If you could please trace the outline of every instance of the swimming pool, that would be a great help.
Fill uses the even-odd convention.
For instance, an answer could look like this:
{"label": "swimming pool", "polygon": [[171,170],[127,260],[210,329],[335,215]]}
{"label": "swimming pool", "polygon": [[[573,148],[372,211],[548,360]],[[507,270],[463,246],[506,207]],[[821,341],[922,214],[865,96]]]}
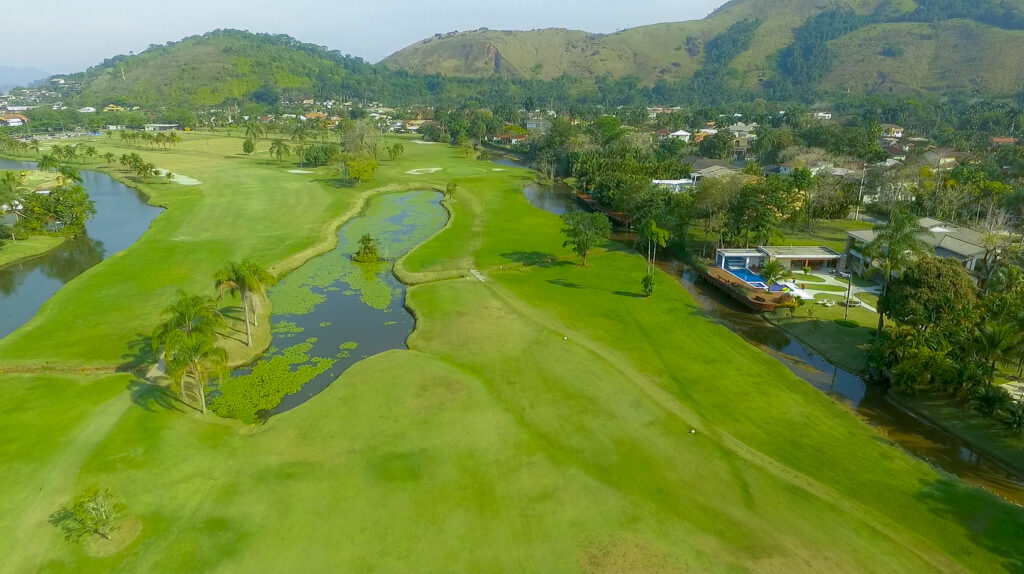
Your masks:
{"label": "swimming pool", "polygon": [[763,289],[767,289],[768,287],[765,279],[746,268],[727,268],[725,270],[747,283],[753,287]]}

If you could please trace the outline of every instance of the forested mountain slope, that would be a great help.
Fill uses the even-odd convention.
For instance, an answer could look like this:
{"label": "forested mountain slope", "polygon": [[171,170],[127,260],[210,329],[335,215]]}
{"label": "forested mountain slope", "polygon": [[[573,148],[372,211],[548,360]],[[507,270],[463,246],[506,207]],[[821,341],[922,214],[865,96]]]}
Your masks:
{"label": "forested mountain slope", "polygon": [[[551,29],[520,32],[485,30],[438,35],[415,44],[385,59],[384,66],[425,74],[437,73],[455,77],[504,77],[551,80],[565,74],[590,78],[635,76],[645,85],[684,83],[696,79],[705,87],[743,91],[757,90],[769,97],[788,98],[819,89],[870,93],[874,91],[941,92],[973,88],[997,96],[1018,91],[1024,81],[1024,66],[1017,55],[1024,42],[1024,0],[855,0],[841,3],[824,0],[733,0],[702,20],[649,25],[604,35],[569,30]],[[715,85],[706,86],[708,77],[715,77]]]}

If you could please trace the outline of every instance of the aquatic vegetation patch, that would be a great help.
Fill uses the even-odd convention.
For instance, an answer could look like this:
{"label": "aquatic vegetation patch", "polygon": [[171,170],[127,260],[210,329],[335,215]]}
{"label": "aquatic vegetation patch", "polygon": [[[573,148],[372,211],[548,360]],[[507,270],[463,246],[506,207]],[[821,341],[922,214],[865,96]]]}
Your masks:
{"label": "aquatic vegetation patch", "polygon": [[[363,328],[353,324],[336,303],[357,296],[360,303],[378,312],[389,313],[403,308],[392,306],[397,299],[400,303],[405,291],[392,273],[391,261],[356,263],[350,259],[361,237],[371,233],[382,257],[391,260],[401,256],[427,239],[444,224],[447,214],[440,206],[440,193],[423,191],[384,195],[373,199],[363,214],[343,225],[338,234],[338,248],[307,262],[289,274],[268,292],[273,307],[272,346],[253,367],[224,380],[214,389],[211,398],[211,409],[221,416],[237,418],[247,423],[256,423],[263,417],[290,408],[305,399],[290,396],[309,384],[312,389],[324,388],[337,378],[344,366],[360,359],[352,355],[361,344],[355,338],[381,324],[377,318]],[[325,341],[312,337],[299,344],[288,340],[298,337],[306,330],[315,330]],[[371,337],[368,355],[379,351],[381,347]],[[405,339],[395,339],[387,348],[399,348]],[[318,305],[329,303],[318,311]]]}
{"label": "aquatic vegetation patch", "polygon": [[272,329],[272,333],[276,334],[295,333],[302,333],[305,329],[294,322],[290,321],[281,321],[273,324]]}
{"label": "aquatic vegetation patch", "polygon": [[217,387],[218,394],[209,406],[218,416],[236,418],[248,424],[254,424],[260,421],[259,413],[276,407],[286,395],[299,391],[308,382],[318,375],[328,370],[336,361],[330,358],[310,358],[309,353],[314,343],[307,341],[285,349],[282,353],[267,360],[258,362],[248,374],[226,378]]}

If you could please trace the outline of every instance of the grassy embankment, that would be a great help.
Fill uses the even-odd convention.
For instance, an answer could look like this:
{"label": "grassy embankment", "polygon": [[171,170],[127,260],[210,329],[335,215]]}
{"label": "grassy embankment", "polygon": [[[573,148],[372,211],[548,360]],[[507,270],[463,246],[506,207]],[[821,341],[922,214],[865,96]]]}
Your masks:
{"label": "grassy embankment", "polygon": [[[561,244],[558,218],[530,207],[516,190],[524,172],[493,173],[447,147],[408,145],[404,158],[384,166],[376,185],[458,181],[451,225],[402,262],[408,277],[436,279],[480,268],[485,279],[436,280],[409,288],[408,301],[420,321],[406,351],[387,352],[359,363],[315,399],[257,428],[189,413],[128,375],[14,374],[0,377],[6,400],[0,411],[0,513],[0,554],[8,571],[93,572],[399,571],[592,572],[1015,572],[1024,566],[1024,512],[934,470],[886,443],[853,415],[702,314],[675,280],[660,275],[654,298],[637,297],[644,263],[623,250],[595,253],[587,268],[577,267]],[[68,285],[31,324],[0,344],[0,361],[9,365],[52,361],[61,368],[108,362],[129,350],[133,331],[148,332],[155,317],[143,308],[178,285],[203,287],[224,256],[255,255],[270,266],[314,245],[363,190],[333,189],[317,180],[231,156],[239,140],[210,143],[215,152],[204,155],[188,140],[181,152],[153,153],[162,165],[206,182],[201,190],[169,191],[168,208],[139,244]],[[108,487],[121,496],[142,530],[125,550],[99,559],[65,543],[44,519],[61,502],[88,485]],[[91,310],[92,322],[76,322],[76,307],[98,303],[89,291],[130,277],[117,259],[130,259],[155,275],[121,295],[142,312],[125,328],[118,301]],[[178,268],[169,242],[197,261],[193,272]],[[444,167],[434,176],[406,176],[406,169]],[[50,345],[59,324],[73,333]],[[279,213],[302,195],[307,207]],[[248,217],[225,217],[233,204]],[[551,256],[552,264],[522,266]],[[150,282],[168,285],[148,294]]]}

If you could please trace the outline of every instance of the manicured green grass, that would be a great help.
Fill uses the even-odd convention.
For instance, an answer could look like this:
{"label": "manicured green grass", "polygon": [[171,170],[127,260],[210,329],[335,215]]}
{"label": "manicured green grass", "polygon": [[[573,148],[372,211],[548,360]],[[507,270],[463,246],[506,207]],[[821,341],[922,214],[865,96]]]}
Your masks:
{"label": "manicured green grass", "polygon": [[825,279],[819,276],[811,274],[806,274],[801,271],[794,271],[794,275],[790,278],[799,283],[824,283]]}
{"label": "manicured green grass", "polygon": [[[791,313],[787,310],[781,310],[768,315],[771,321],[817,351],[829,361],[853,372],[862,372],[866,367],[866,353],[872,344],[877,323],[877,314],[860,307],[849,308],[849,320],[856,323],[856,327],[839,324],[846,316],[846,308],[838,304],[830,307],[808,302]],[[822,294],[816,296],[816,301],[828,299],[838,303],[845,300],[845,295],[832,295]]]}
{"label": "manicured green grass", "polygon": [[[807,288],[810,290],[827,292],[838,293],[845,293],[847,289],[839,286],[822,284],[818,284],[814,285],[811,285]],[[795,282],[800,283],[800,280],[795,280]]]}
{"label": "manicured green grass", "polygon": [[870,229],[874,226],[865,222],[853,220],[824,220],[815,224],[813,231],[795,230],[784,229],[779,231],[776,238],[771,243],[782,245],[824,246],[840,253],[846,251],[847,231]]}
{"label": "manicured green grass", "polygon": [[855,295],[855,296],[873,307],[877,308],[879,296],[872,293],[862,292]]}
{"label": "manicured green grass", "polygon": [[28,259],[42,255],[62,244],[65,240],[63,236],[47,235],[35,235],[15,242],[6,237],[0,247],[0,268]]}
{"label": "manicured green grass", "polygon": [[[150,387],[134,387],[129,375],[0,375],[0,461],[1,494],[0,553],[11,572],[251,572],[255,571],[450,572],[991,572],[1016,569],[1023,561],[1024,512],[938,472],[887,443],[852,414],[704,315],[675,280],[659,272],[654,297],[638,296],[644,261],[625,251],[597,251],[582,268],[561,245],[558,218],[529,207],[517,189],[522,173],[474,175],[474,165],[446,146],[406,145],[406,155],[392,166],[385,164],[376,184],[442,184],[450,175],[405,176],[412,167],[461,167],[451,224],[403,262],[409,274],[480,268],[484,277],[422,283],[409,289],[407,302],[419,319],[407,351],[393,351],[362,361],[308,403],[257,428],[194,413]],[[119,554],[97,560],[63,541],[45,518],[59,504],[91,484],[111,488],[143,526],[139,538]],[[261,244],[281,237],[271,233],[245,241],[252,250],[288,258],[330,228],[329,217],[316,211],[291,251]],[[74,310],[49,309],[24,338],[73,316]],[[68,342],[75,350],[31,351],[32,360],[87,353],[92,342]],[[197,226],[208,222],[187,203],[160,216],[175,221],[190,212]],[[100,326],[79,325],[86,337],[113,328],[116,318],[93,314]],[[141,243],[125,252],[143,258],[165,254],[155,243]],[[154,226],[152,241],[192,229],[184,219],[180,228]],[[110,338],[103,351],[108,357],[127,350],[122,338]],[[208,186],[203,197],[235,194],[231,187]],[[21,361],[6,341],[0,350],[11,365]],[[322,193],[357,194],[312,183]],[[87,303],[86,294],[73,291],[66,301]],[[119,274],[104,262],[92,274]],[[149,299],[140,292],[132,295],[137,306]],[[238,160],[220,158],[225,170]]]}

